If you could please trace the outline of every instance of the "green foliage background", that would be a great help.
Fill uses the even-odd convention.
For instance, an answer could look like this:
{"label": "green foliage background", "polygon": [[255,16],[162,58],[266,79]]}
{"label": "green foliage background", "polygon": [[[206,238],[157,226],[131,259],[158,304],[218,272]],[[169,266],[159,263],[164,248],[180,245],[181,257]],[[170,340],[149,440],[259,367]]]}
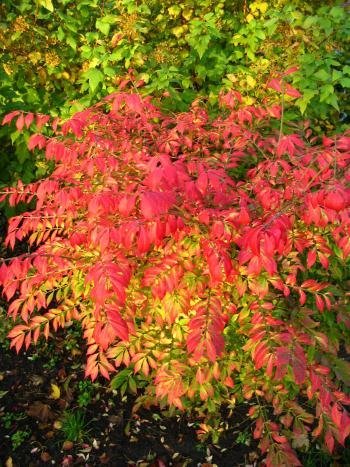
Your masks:
{"label": "green foliage background", "polygon": [[[340,5],[334,7],[334,2],[275,1],[187,0],[177,4],[169,0],[118,0],[114,1],[84,0],[28,0],[16,1],[4,0],[0,8],[0,114],[3,115],[14,109],[47,113],[65,118],[116,89],[122,76],[132,67],[137,78],[146,82],[142,92],[158,95],[166,91],[170,94],[165,104],[171,110],[183,110],[199,95],[206,96],[214,106],[220,89],[236,88],[244,95],[248,104],[266,97],[266,81],[273,73],[282,71],[293,65],[299,65],[300,71],[293,76],[292,83],[304,94],[296,103],[298,111],[291,115],[298,119],[300,113],[326,122],[326,128],[333,130],[339,119],[339,111],[349,112],[350,66],[349,40],[350,36],[349,12]],[[27,133],[20,134],[12,128],[4,127],[0,131],[0,182],[7,184],[20,177],[26,182],[44,175],[48,169],[44,160],[31,156],[26,148]]]}

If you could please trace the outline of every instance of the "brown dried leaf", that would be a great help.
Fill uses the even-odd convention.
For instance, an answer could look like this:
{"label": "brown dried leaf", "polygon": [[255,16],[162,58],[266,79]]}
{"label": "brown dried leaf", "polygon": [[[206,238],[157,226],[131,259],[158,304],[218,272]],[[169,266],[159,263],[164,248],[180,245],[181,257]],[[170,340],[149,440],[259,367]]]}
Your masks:
{"label": "brown dried leaf", "polygon": [[99,456],[99,460],[101,464],[107,464],[109,462],[110,458],[106,453],[103,453],[103,454]]}
{"label": "brown dried leaf", "polygon": [[45,463],[50,461],[51,459],[51,455],[47,452],[45,451],[41,453],[40,457],[43,462],[45,462]]}
{"label": "brown dried leaf", "polygon": [[74,445],[72,441],[67,440],[63,442],[62,449],[65,450],[70,450],[72,449]]}
{"label": "brown dried leaf", "polygon": [[49,405],[45,404],[40,401],[35,401],[30,405],[27,410],[27,415],[40,421],[44,423],[48,422],[50,420],[54,420],[56,417],[55,413],[52,411]]}

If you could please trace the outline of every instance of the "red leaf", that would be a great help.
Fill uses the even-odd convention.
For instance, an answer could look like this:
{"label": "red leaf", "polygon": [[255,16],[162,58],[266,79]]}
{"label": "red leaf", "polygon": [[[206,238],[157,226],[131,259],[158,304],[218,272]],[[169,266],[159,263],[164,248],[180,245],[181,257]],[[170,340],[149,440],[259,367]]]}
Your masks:
{"label": "red leaf", "polygon": [[122,317],[118,309],[114,307],[108,307],[107,310],[107,314],[108,320],[114,330],[119,338],[122,340],[127,341],[129,338],[129,331],[126,323]]}
{"label": "red leaf", "polygon": [[286,85],[285,93],[290,96],[296,98],[298,98],[302,96],[302,95],[298,90],[294,88],[288,83]]}
{"label": "red leaf", "polygon": [[3,118],[2,125],[8,124],[11,123],[14,118],[20,114],[20,111],[12,111]]}
{"label": "red leaf", "polygon": [[306,372],[307,367],[306,366],[306,358],[303,350],[300,345],[297,345],[291,357],[291,364],[294,375],[294,377],[296,384],[301,385],[305,381],[307,373]]}
{"label": "red leaf", "polygon": [[347,196],[345,195],[343,191],[338,189],[330,192],[329,191],[324,200],[324,206],[328,208],[336,211],[340,211],[344,209],[348,206]]}
{"label": "red leaf", "polygon": [[132,195],[124,195],[119,202],[118,209],[122,216],[126,217],[130,215],[133,210],[135,206],[136,198],[136,196]]}
{"label": "red leaf", "polygon": [[39,131],[40,131],[43,126],[50,120],[50,116],[46,115],[38,114],[36,117],[36,126]]}
{"label": "red leaf", "polygon": [[18,131],[21,131],[23,129],[25,121],[24,118],[23,114],[21,113],[16,122],[16,127]]}
{"label": "red leaf", "polygon": [[34,119],[34,114],[32,113],[28,113],[25,117],[24,122],[27,129],[29,128]]}
{"label": "red leaf", "polygon": [[314,250],[310,250],[307,255],[307,267],[310,268],[313,266],[316,261],[316,256],[317,258],[316,251]]}
{"label": "red leaf", "polygon": [[330,431],[328,430],[327,429],[325,436],[325,443],[329,452],[332,453],[334,449],[334,443],[335,445],[334,439]]}
{"label": "red leaf", "polygon": [[46,139],[43,135],[39,134],[32,134],[28,141],[28,148],[29,150],[33,150],[36,146],[37,147],[40,149],[44,148],[46,143]]}
{"label": "red leaf", "polygon": [[345,151],[349,151],[350,149],[350,137],[345,136],[341,136],[337,141],[337,148],[340,150]]}
{"label": "red leaf", "polygon": [[252,354],[253,360],[254,358],[255,367],[257,370],[263,367],[267,360],[269,353],[268,347],[266,343],[267,342],[262,341],[257,344]]}
{"label": "red leaf", "polygon": [[282,90],[282,83],[281,79],[279,79],[273,78],[275,79],[271,79],[267,84],[267,87],[276,90],[277,92],[281,92]]}
{"label": "red leaf", "polygon": [[141,212],[146,219],[151,219],[162,214],[166,213],[169,209],[175,202],[175,197],[174,193],[145,192],[140,195]]}
{"label": "red leaf", "polygon": [[296,66],[292,67],[283,72],[283,76],[287,76],[296,72],[299,70],[299,66]]}
{"label": "red leaf", "polygon": [[141,254],[146,253],[149,249],[152,243],[148,230],[143,226],[140,227],[138,238],[137,241],[137,248],[139,253]]}
{"label": "red leaf", "polygon": [[130,110],[140,114],[143,113],[143,104],[144,106],[143,100],[140,95],[133,93],[135,94],[129,94],[125,95],[125,101]]}
{"label": "red leaf", "polygon": [[315,298],[316,305],[319,311],[323,312],[325,307],[322,297],[316,293]]}

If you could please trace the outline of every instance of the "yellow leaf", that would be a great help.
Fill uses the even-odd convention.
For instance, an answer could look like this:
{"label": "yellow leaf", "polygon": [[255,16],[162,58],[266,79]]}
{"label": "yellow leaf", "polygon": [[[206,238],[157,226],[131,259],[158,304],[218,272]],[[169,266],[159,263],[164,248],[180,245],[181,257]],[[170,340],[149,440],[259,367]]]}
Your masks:
{"label": "yellow leaf", "polygon": [[260,5],[260,10],[263,14],[266,13],[266,12],[268,8],[268,3],[266,2],[262,2]]}
{"label": "yellow leaf", "polygon": [[54,10],[53,3],[52,5],[52,0],[40,0],[38,1],[39,5],[43,7],[51,12],[55,11]]}
{"label": "yellow leaf", "polygon": [[256,84],[256,80],[251,76],[249,74],[246,78],[247,83],[250,88],[254,88]]}
{"label": "yellow leaf", "polygon": [[50,398],[56,400],[60,398],[60,388],[55,384],[51,384],[51,391]]}
{"label": "yellow leaf", "polygon": [[193,10],[188,8],[186,8],[182,11],[182,15],[185,20],[189,21],[192,16],[193,12]]}
{"label": "yellow leaf", "polygon": [[237,82],[238,80],[238,78],[233,74],[231,73],[226,75],[229,80],[233,83]]}
{"label": "yellow leaf", "polygon": [[[255,99],[249,96],[244,96],[242,100],[245,105],[253,105],[255,103]],[[234,316],[236,316],[235,314]]]}
{"label": "yellow leaf", "polygon": [[185,30],[183,26],[177,26],[172,29],[172,33],[178,38],[183,34]]}
{"label": "yellow leaf", "polygon": [[168,11],[169,15],[176,18],[181,13],[181,9],[178,5],[174,5],[170,7],[169,6]]}

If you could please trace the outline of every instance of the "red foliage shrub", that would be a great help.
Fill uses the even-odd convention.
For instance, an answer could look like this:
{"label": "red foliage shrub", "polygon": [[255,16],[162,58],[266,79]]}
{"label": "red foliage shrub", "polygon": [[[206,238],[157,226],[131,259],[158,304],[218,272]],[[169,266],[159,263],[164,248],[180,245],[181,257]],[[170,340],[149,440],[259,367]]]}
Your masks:
{"label": "red foliage shrub", "polygon": [[[223,114],[211,122],[205,110],[196,101],[189,112],[169,117],[136,94],[114,94],[103,102],[76,115],[59,127],[55,121],[55,137],[48,138],[36,133],[29,139],[29,148],[45,149],[47,158],[55,161],[56,167],[51,176],[29,185],[10,188],[1,196],[12,204],[35,201],[35,209],[10,220],[6,244],[13,247],[16,241],[27,239],[34,251],[1,263],[0,283],[10,304],[8,315],[19,322],[8,335],[17,351],[75,320],[81,322],[88,348],[86,375],[94,379],[100,374],[107,378],[125,365],[147,383],[140,400],[147,405],[157,403],[173,405],[180,409],[195,409],[204,419],[198,434],[207,435],[221,405],[250,400],[250,416],[257,421],[253,437],[259,439],[262,452],[267,454],[266,465],[300,465],[293,448],[307,447],[311,438],[319,437],[332,452],[336,440],[341,445],[350,432],[349,397],[344,390],[350,379],[349,364],[338,355],[349,350],[350,318],[345,268],[350,252],[350,199],[349,180],[350,138],[345,135],[321,140],[311,137],[307,124],[295,134],[281,135],[272,128],[281,111],[278,107],[267,108],[241,107],[239,93],[222,96]],[[24,115],[16,113],[22,127]]]}

